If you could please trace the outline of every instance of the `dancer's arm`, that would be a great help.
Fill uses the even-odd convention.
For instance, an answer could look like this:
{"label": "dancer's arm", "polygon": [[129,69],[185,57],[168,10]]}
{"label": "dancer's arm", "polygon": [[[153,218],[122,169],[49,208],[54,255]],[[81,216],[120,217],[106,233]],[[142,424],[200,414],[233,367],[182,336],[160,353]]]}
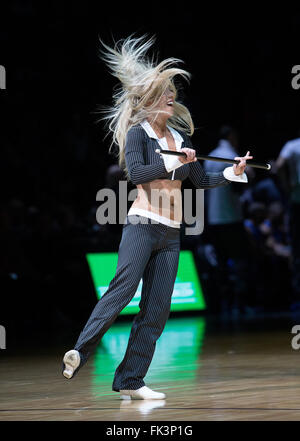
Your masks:
{"label": "dancer's arm", "polygon": [[[189,177],[191,181],[196,188],[207,189],[213,188],[221,186],[225,186],[229,184],[233,181],[246,183],[248,181],[245,172],[241,175],[235,175],[233,167],[229,167],[225,168],[222,172],[206,172],[198,160],[197,162],[191,162],[189,166],[190,166],[190,170]],[[193,149],[192,143],[189,137],[184,133],[185,147]]]}
{"label": "dancer's arm", "polygon": [[189,177],[191,181],[196,188],[200,188],[205,189],[214,188],[220,186],[225,186],[230,184],[231,180],[225,178],[223,172],[206,172],[200,163],[198,161],[190,164],[190,170]]}

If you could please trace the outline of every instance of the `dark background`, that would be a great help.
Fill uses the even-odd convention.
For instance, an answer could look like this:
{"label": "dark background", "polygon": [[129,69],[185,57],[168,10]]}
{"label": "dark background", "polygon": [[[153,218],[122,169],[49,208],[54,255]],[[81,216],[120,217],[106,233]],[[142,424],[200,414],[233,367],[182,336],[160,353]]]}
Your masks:
{"label": "dark background", "polygon": [[[0,24],[0,64],[6,67],[7,90],[0,90],[1,128],[0,136],[1,154],[1,212],[0,323],[5,326],[10,334],[35,336],[43,332],[59,335],[66,330],[75,334],[85,322],[96,300],[85,257],[86,252],[116,251],[120,238],[120,228],[97,225],[95,215],[97,207],[96,194],[101,188],[111,185],[107,171],[109,166],[116,163],[116,158],[108,152],[110,139],[105,137],[104,123],[97,123],[99,105],[109,105],[115,81],[99,58],[99,38],[109,44],[132,33],[156,35],[155,49],[160,60],[170,56],[183,59],[187,70],[192,73],[192,81],[180,93],[180,97],[191,111],[196,128],[193,140],[196,149],[206,154],[215,146],[220,125],[231,124],[239,130],[241,151],[251,150],[257,160],[266,161],[276,159],[284,143],[295,136],[300,127],[299,116],[300,90],[294,90],[291,85],[293,65],[299,64],[300,29],[300,14],[296,10],[263,13],[246,8],[234,13],[215,9],[207,13],[191,4],[162,6],[142,3],[138,6],[114,4],[103,6],[103,2],[41,2],[13,0],[2,6]],[[254,313],[289,310],[292,300],[289,296],[290,282],[288,269],[284,266],[284,278],[278,276],[276,296],[267,302],[262,298],[252,305]],[[201,249],[205,235],[192,244],[184,238],[183,248],[193,248],[208,303],[216,291],[209,282],[213,276],[208,262],[203,260]],[[266,172],[257,171],[255,182],[265,177]],[[218,308],[210,307],[206,314],[219,314]],[[280,182],[272,176],[281,191]]]}

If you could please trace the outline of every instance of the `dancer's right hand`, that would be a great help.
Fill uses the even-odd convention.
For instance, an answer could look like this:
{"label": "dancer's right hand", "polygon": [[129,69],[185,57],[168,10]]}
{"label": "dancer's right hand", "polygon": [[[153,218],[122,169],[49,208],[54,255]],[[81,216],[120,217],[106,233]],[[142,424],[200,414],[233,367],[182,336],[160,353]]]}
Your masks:
{"label": "dancer's right hand", "polygon": [[194,149],[186,148],[182,148],[180,151],[185,153],[186,155],[186,157],[182,156],[179,156],[179,160],[184,164],[186,164],[192,162],[196,162],[197,160],[196,156],[196,152]]}

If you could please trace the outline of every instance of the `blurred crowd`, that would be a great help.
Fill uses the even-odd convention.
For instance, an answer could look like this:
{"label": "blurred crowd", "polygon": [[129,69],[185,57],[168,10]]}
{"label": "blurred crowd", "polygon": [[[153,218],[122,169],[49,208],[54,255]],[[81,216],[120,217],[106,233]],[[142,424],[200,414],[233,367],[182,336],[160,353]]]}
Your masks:
{"label": "blurred crowd", "polygon": [[[282,311],[300,311],[300,254],[299,250],[300,240],[299,236],[300,180],[300,130],[294,139],[286,141],[277,158],[270,159],[271,168],[270,172],[261,172],[251,167],[245,168],[249,184],[232,183],[228,186],[208,190],[205,196],[205,231],[195,242],[189,241],[195,254],[201,279],[207,293],[206,297],[209,310],[222,316],[238,317],[242,315],[255,315],[260,313]],[[211,156],[235,158],[245,152],[239,152],[239,133],[232,127],[224,126],[220,129],[218,146],[210,152]],[[224,164],[217,162],[207,161],[204,165],[206,171],[215,172],[224,170]]]}
{"label": "blurred crowd", "polygon": [[[73,162],[69,160],[70,152],[61,153],[60,164],[53,167],[55,179],[49,179],[49,186],[45,185],[45,179],[31,181],[44,184],[29,188],[26,180],[17,179],[17,187],[10,186],[0,206],[0,284],[5,307],[1,309],[1,323],[13,324],[14,329],[32,328],[33,332],[37,329],[81,329],[96,301],[96,295],[86,257],[89,252],[117,251],[121,236],[122,225],[99,225],[95,216],[100,203],[96,201],[97,184],[102,181],[102,187],[113,189],[118,196],[119,181],[126,178],[114,159],[96,183],[91,177],[98,165],[97,160],[88,153],[88,140],[80,130],[79,123],[75,115],[74,124],[78,129],[66,134],[71,140],[67,141],[75,151]],[[260,173],[247,166],[248,184],[233,183],[227,186],[205,191],[205,232],[198,236],[182,236],[182,249],[193,250],[209,313],[227,316],[253,315],[270,311],[295,310],[300,309],[299,250],[299,235],[297,231],[299,216],[299,181],[291,165],[300,164],[300,138],[296,138],[285,145],[277,158],[272,158],[272,171]],[[235,157],[239,154],[237,130],[224,125],[220,131],[218,144],[211,155]],[[2,179],[25,168],[29,159],[8,148],[3,154]],[[203,164],[207,171],[223,170],[225,164],[209,161]],[[33,169],[43,175],[43,170],[31,164]],[[128,191],[135,187],[128,183]],[[65,165],[68,158],[67,172]]]}

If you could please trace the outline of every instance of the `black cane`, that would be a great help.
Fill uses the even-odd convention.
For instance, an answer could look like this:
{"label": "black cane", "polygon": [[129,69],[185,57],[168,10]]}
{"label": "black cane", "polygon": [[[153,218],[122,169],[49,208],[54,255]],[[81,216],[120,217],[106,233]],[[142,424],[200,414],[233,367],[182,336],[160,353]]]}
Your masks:
{"label": "black cane", "polygon": [[[239,160],[217,157],[206,155],[196,155],[196,158],[200,160],[207,160],[232,164],[239,164],[240,162]],[[246,160],[246,165],[254,168],[258,168],[266,170],[270,170],[271,169],[271,165],[267,163],[262,163],[249,160],[250,161]],[[170,155],[182,156],[186,156],[185,152],[180,152],[176,151],[160,149],[156,149],[157,154],[158,153]]]}

